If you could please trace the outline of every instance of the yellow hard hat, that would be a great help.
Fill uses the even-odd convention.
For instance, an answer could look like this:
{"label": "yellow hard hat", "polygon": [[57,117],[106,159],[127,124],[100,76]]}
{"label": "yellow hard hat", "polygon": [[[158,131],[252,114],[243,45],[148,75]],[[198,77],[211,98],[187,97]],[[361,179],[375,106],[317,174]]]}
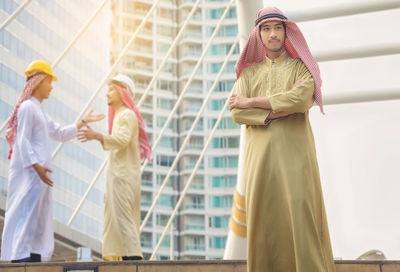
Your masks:
{"label": "yellow hard hat", "polygon": [[52,69],[49,63],[43,60],[36,60],[32,62],[31,62],[25,71],[25,74],[27,77],[31,75],[31,73],[37,71],[42,72],[51,76],[52,77],[52,81],[56,81],[57,79],[58,78],[54,76],[53,73]]}

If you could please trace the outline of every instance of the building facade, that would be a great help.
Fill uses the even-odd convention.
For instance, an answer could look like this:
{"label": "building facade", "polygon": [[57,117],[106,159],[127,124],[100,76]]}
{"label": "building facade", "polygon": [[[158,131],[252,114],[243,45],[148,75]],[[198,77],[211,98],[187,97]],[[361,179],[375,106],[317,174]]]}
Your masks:
{"label": "building facade", "polygon": [[[157,259],[171,259],[171,246],[174,259],[219,259],[223,256],[232,204],[233,189],[236,183],[239,141],[239,128],[232,120],[227,110],[186,196],[173,226],[173,231],[166,236],[157,255]],[[54,120],[64,125],[74,121],[93,93],[154,2],[150,0],[112,0],[98,16],[88,30],[54,70],[59,80],[54,85],[51,97],[43,103],[46,111]],[[26,66],[34,59],[43,59],[52,63],[102,1],[56,1],[34,0],[0,33],[0,119],[2,124],[6,121],[25,83],[23,72]],[[180,105],[158,146],[154,151],[152,162],[147,165],[142,176],[141,213],[144,218],[196,116],[237,34],[236,8],[232,6]],[[153,143],[161,130],[214,30],[229,1],[223,0],[201,0],[200,5],[140,109],[146,123],[149,137]],[[150,219],[141,235],[143,251],[146,259],[150,256],[193,169],[202,149],[235,81],[234,67],[240,48],[236,48],[201,118]],[[139,100],[174,40],[195,2],[191,0],[162,0],[155,12],[138,36],[117,70],[134,78],[137,90],[135,101]],[[55,156],[53,165],[54,193],[54,217],[65,233],[65,226],[106,156],[97,143],[82,144],[75,140],[65,144]],[[76,236],[68,238],[84,244],[85,237],[97,242],[91,247],[100,252],[103,213],[104,170],[70,227],[82,234],[78,240]],[[9,149],[2,130],[0,140],[0,188],[4,211],[9,161],[7,157]],[[3,21],[24,1],[20,0],[0,1],[0,20]],[[107,112],[103,89],[91,105],[97,112]],[[96,130],[105,131],[107,124],[106,120],[94,125]],[[57,142],[52,142],[53,148],[57,146]]]}
{"label": "building facade", "polygon": [[[24,71],[30,62],[36,59],[41,59],[53,63],[85,23],[102,1],[98,0],[80,1],[57,1],[33,0],[7,27],[0,32],[0,124],[4,124],[12,112],[13,107],[22,91],[26,81]],[[89,28],[55,68],[54,72],[59,81],[53,83],[53,88],[50,98],[43,102],[43,106],[51,118],[62,125],[70,124],[74,121],[108,71],[109,65],[109,6],[105,6]],[[96,172],[106,155],[96,144],[81,144],[76,139],[64,144],[53,160],[51,177],[55,182],[53,193],[54,203],[54,217],[56,222],[61,223],[55,225],[56,234],[60,230],[57,226],[65,226]],[[72,223],[71,228],[87,239],[100,242],[102,233],[104,177],[101,177],[89,195],[88,199]],[[9,162],[8,158],[9,147],[5,139],[5,129],[2,130],[0,140],[0,187],[1,209],[5,211],[5,200],[7,192],[7,181]],[[24,1],[20,0],[0,1],[0,21],[4,22]],[[103,90],[91,107],[97,112],[106,112],[106,100]],[[94,125],[98,130],[105,131],[107,124],[105,120]],[[66,235],[68,238],[84,244],[86,242]],[[57,147],[58,142],[51,142],[53,148]],[[101,249],[97,246],[97,251]]]}
{"label": "building facade", "polygon": [[[233,189],[236,183],[240,127],[233,122],[227,110],[185,198],[182,206],[173,224],[173,232],[169,231],[157,253],[157,259],[169,259],[171,255],[170,247],[173,246],[173,259],[218,259],[223,257],[232,203]],[[194,77],[179,107],[162,138],[158,147],[154,150],[152,163],[147,165],[142,176],[141,212],[144,217],[167,174],[221,66],[237,35],[237,22],[236,9],[233,4],[227,15],[203,62]],[[197,62],[211,36],[229,1],[202,0],[199,7],[190,21],[184,33],[140,108],[147,125],[147,130],[152,143],[157,138],[180,94],[184,89]],[[169,180],[150,219],[141,235],[143,251],[146,259],[151,254],[190,175],[204,145],[236,79],[234,67],[240,48],[236,48],[209,102],[205,111]],[[134,79],[137,88],[136,101],[141,97],[170,47],[195,2],[191,0],[163,0],[140,32],[118,69]],[[112,24],[111,37],[112,41],[111,60],[115,60],[123,47],[128,41],[150,9],[154,1],[146,0],[113,0],[112,5]]]}

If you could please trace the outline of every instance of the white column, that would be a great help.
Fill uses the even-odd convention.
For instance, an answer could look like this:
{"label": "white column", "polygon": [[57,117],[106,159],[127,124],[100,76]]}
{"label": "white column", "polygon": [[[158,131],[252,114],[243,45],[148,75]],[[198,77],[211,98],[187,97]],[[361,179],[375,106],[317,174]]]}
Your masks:
{"label": "white column", "polygon": [[[247,1],[245,0],[237,0],[236,4],[238,20],[238,29],[240,38],[239,43],[242,51],[247,42],[249,35],[253,29],[257,11],[263,7],[263,0],[257,0]],[[246,253],[247,243],[247,239],[236,235],[230,228],[225,248],[224,259],[247,259]],[[245,141],[245,126],[241,125],[241,129],[240,140],[239,159],[237,181],[236,190],[241,196],[245,196],[245,184],[243,178],[243,164]]]}

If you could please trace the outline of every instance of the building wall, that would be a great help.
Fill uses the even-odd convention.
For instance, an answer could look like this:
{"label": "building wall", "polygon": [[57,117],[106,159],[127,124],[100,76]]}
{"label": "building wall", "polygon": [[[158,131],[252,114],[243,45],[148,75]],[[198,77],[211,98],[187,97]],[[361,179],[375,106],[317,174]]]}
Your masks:
{"label": "building wall", "polygon": [[[11,114],[13,107],[25,84],[24,70],[30,62],[36,59],[43,59],[52,64],[100,4],[101,0],[77,1],[60,1],[33,0],[0,34],[0,123],[3,124]],[[45,109],[51,118],[62,125],[70,124],[74,121],[107,72],[109,65],[109,8],[105,7],[88,29],[55,69],[54,73],[58,77],[58,81],[54,83],[50,98],[42,103]],[[51,176],[55,183],[53,191],[54,205],[54,218],[65,225],[86,190],[90,181],[106,155],[96,143],[82,144],[74,140],[65,144],[55,158],[51,168],[53,172]],[[102,231],[104,178],[101,177],[92,191],[81,211],[73,222],[72,227],[95,239],[100,240]],[[9,147],[5,140],[5,130],[0,136],[0,193],[5,196],[7,192],[7,180],[9,164],[8,155]],[[24,1],[20,0],[0,1],[0,22],[5,21]],[[95,111],[105,113],[106,107],[104,92],[95,99],[92,107]],[[105,120],[94,125],[96,130],[104,131],[106,124]],[[52,147],[56,148],[57,142],[51,142]]]}
{"label": "building wall", "polygon": [[[236,181],[239,126],[233,123],[227,111],[185,198],[179,213],[173,225],[174,258],[187,259],[213,259],[222,258],[226,240],[234,186]],[[236,8],[232,6],[219,33],[213,42],[203,62],[198,70],[181,103],[153,155],[153,162],[146,167],[142,177],[142,188],[141,209],[143,218],[173,162],[237,34]],[[150,138],[154,142],[176,102],[179,94],[183,91],[196,64],[226,6],[228,1],[218,1],[202,0],[200,6],[191,20],[176,48],[172,53],[141,108]],[[234,66],[239,52],[237,48],[213,94],[177,166],[172,173],[170,180],[141,236],[143,250],[147,258],[151,254],[190,175],[220,111],[224,104],[235,80]],[[187,0],[163,0],[152,17],[138,36],[118,70],[134,78],[137,89],[136,102],[140,98],[167,52],[195,1]],[[114,0],[112,6],[112,59],[115,59],[122,47],[128,40],[150,8],[153,1],[141,0]],[[170,230],[157,255],[157,259],[168,259],[170,255]]]}

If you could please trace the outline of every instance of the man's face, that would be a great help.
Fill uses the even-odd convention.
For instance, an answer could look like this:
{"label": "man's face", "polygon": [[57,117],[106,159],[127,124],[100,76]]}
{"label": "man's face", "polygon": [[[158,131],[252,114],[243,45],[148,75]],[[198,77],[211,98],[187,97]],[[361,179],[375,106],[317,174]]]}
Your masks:
{"label": "man's face", "polygon": [[281,21],[270,21],[261,25],[260,30],[262,41],[264,45],[267,49],[267,51],[275,52],[279,52],[283,50],[285,38],[285,29]]}
{"label": "man's face", "polygon": [[119,93],[117,89],[116,89],[112,83],[111,85],[110,83],[109,88],[106,94],[107,100],[108,105],[111,106],[118,104],[121,102],[121,98]]}
{"label": "man's face", "polygon": [[35,87],[34,93],[38,95],[41,99],[47,99],[50,95],[50,93],[53,87],[52,86],[52,78],[49,76],[48,76],[43,80],[42,80],[36,88]]}

